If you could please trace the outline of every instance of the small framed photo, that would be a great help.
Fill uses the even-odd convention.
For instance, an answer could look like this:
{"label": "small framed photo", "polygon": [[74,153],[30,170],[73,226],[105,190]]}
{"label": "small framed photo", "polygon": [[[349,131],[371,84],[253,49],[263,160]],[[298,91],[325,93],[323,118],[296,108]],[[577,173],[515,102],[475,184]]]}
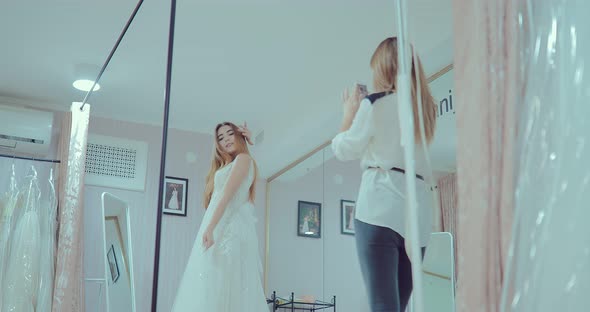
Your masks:
{"label": "small framed photo", "polygon": [[298,236],[316,238],[321,238],[321,204],[312,202],[300,201],[298,203],[298,211],[297,232]]}
{"label": "small framed photo", "polygon": [[119,278],[120,274],[117,258],[117,256],[115,252],[114,245],[111,245],[111,246],[107,254],[107,258],[110,271],[111,277],[113,283],[116,283]]}
{"label": "small framed photo", "polygon": [[345,200],[341,200],[341,233],[349,235],[355,235],[354,223],[356,203],[353,201]]}
{"label": "small framed photo", "polygon": [[164,195],[163,212],[164,214],[182,216],[187,216],[187,203],[188,183],[188,179],[174,177],[170,177],[165,177],[164,189]]}

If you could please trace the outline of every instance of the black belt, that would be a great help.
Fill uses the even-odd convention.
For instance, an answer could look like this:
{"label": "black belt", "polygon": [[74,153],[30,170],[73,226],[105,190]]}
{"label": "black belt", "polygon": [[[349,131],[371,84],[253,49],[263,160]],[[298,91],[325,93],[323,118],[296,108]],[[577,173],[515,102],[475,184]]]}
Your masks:
{"label": "black belt", "polygon": [[[390,170],[402,173],[403,174],[405,174],[405,170],[400,168],[394,167],[390,169]],[[420,179],[420,180],[424,181],[424,179],[422,175],[416,174],[416,178]],[[367,167],[370,169],[382,169],[379,167]]]}

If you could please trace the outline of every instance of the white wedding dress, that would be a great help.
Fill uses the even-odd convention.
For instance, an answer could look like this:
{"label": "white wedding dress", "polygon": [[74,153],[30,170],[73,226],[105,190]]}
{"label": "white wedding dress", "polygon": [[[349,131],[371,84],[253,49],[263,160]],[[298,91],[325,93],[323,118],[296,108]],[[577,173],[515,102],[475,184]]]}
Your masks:
{"label": "white wedding dress", "polygon": [[178,193],[176,189],[175,188],[172,192],[171,197],[169,201],[168,208],[171,209],[178,210],[179,208],[178,202],[179,203],[178,197]]}
{"label": "white wedding dress", "polygon": [[249,189],[254,179],[254,169],[251,163],[248,176],[239,188],[233,199],[229,203],[213,234],[214,243],[208,250],[204,250],[202,242],[203,232],[209,224],[225,187],[234,163],[230,163],[216,172],[214,180],[214,190],[210,204],[206,211],[195,241],[172,308],[172,312],[236,312],[240,311],[255,312],[269,312],[261,281],[261,275],[262,267],[258,247],[258,239],[255,228],[254,206],[249,202]]}

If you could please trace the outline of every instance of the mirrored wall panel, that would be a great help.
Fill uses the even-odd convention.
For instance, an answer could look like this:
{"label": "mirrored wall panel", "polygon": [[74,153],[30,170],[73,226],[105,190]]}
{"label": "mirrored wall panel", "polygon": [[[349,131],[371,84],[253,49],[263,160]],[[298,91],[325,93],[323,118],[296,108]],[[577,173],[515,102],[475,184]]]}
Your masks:
{"label": "mirrored wall panel", "polygon": [[268,202],[268,254],[266,259],[267,263],[267,288],[269,294],[275,293],[277,297],[289,300],[293,292],[296,299],[306,298],[310,300],[314,298],[323,300],[325,289],[325,251],[329,228],[325,222],[327,212],[324,195],[324,154],[316,153],[287,171],[269,183]]}

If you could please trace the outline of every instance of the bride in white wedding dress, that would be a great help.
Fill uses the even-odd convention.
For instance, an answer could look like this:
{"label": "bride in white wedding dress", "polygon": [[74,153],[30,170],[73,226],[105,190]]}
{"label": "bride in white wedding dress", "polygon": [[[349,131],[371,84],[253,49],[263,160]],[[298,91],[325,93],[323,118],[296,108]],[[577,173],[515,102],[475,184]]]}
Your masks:
{"label": "bride in white wedding dress", "polygon": [[216,141],[213,162],[207,181],[204,204],[207,208],[195,241],[172,308],[172,312],[235,312],[239,311],[256,312],[267,312],[268,308],[260,277],[262,269],[258,247],[258,239],[255,228],[254,208],[253,204],[257,171],[255,161],[250,157],[246,141],[251,144],[249,131],[246,126],[238,127],[231,123],[221,123],[216,128]]}
{"label": "bride in white wedding dress", "polygon": [[178,194],[176,187],[174,187],[168,204],[168,208],[171,209],[177,210],[179,209],[179,205]]}

